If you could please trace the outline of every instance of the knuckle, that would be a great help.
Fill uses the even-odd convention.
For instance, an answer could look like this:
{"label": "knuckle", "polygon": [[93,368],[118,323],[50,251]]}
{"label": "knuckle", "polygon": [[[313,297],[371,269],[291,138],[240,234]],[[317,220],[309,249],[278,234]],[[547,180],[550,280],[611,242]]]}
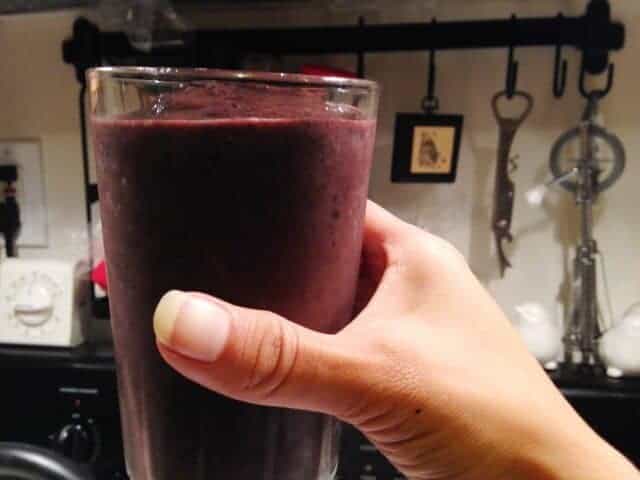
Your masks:
{"label": "knuckle", "polygon": [[[435,275],[439,275],[445,272],[453,272],[458,273],[469,268],[466,258],[462,254],[455,246],[448,241],[438,236],[427,232],[417,227],[413,226],[411,235],[405,246],[404,252],[407,263],[413,266],[427,277]],[[416,261],[416,259],[423,259],[423,261]]]}
{"label": "knuckle", "polygon": [[465,264],[467,263],[465,258],[453,244],[439,236],[433,235],[425,232],[425,236],[423,238],[423,243],[426,249],[427,248],[434,258],[439,259],[444,262],[459,264]]}
{"label": "knuckle", "polygon": [[274,396],[284,387],[294,370],[298,355],[299,341],[296,330],[277,317],[273,317],[268,320],[255,321],[253,326],[250,340],[252,344],[246,351],[245,365],[250,365],[243,389],[260,399],[265,400]]}

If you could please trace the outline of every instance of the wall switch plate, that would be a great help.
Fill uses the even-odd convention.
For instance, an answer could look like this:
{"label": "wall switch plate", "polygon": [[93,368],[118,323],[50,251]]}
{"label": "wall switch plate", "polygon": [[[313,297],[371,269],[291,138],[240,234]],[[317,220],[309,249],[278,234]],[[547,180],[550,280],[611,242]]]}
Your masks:
{"label": "wall switch plate", "polygon": [[[41,149],[41,143],[37,140],[0,140],[0,165],[16,165],[18,169],[18,178],[15,185],[17,202],[20,210],[21,228],[16,242],[18,247],[47,247],[48,239],[47,217]],[[0,182],[0,196],[4,198],[4,182]],[[0,237],[0,245],[4,246],[4,240]]]}

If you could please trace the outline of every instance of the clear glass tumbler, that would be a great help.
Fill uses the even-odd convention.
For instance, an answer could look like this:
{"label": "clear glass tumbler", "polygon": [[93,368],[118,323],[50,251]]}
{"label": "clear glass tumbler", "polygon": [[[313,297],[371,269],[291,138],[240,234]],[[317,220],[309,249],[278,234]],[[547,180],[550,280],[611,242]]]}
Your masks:
{"label": "clear glass tumbler", "polygon": [[362,228],[374,144],[378,86],[371,81],[280,74],[191,69],[104,67],[89,71],[90,121],[97,168],[127,467],[132,480],[314,480],[334,478],[337,464],[338,430],[336,421],[321,414],[248,405],[210,392],[179,376],[161,360],[156,348],[152,326],[152,311],[163,294],[170,289],[206,292],[240,305],[272,310],[294,321],[323,332],[336,332],[351,320],[361,252]]}

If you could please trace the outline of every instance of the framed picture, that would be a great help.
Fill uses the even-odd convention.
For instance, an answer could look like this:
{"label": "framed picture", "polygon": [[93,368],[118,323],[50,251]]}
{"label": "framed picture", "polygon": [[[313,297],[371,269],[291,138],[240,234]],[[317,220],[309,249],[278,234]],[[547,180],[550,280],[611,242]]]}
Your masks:
{"label": "framed picture", "polygon": [[463,122],[463,116],[457,115],[415,114],[399,113],[396,118],[391,181],[398,183],[453,183],[456,177]]}

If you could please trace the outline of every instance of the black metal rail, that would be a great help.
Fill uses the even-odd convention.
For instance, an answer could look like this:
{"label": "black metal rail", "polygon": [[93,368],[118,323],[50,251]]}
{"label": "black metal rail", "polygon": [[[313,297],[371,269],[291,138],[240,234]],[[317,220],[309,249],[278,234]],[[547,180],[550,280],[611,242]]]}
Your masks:
{"label": "black metal rail", "polygon": [[[212,45],[223,45],[228,48],[258,52],[305,54],[375,52],[391,52],[395,51],[500,48],[511,46],[521,47],[569,45],[582,49],[595,48],[609,50],[622,48],[624,38],[624,28],[619,24],[607,22],[596,27],[592,23],[594,19],[587,17],[558,17],[554,18],[534,18],[497,20],[420,23],[389,25],[350,26],[311,28],[198,31],[194,33],[194,41]],[[592,29],[599,31],[598,35],[589,34]]]}
{"label": "black metal rail", "polygon": [[623,48],[625,41],[625,29],[623,24],[612,21],[608,1],[592,0],[582,16],[574,17],[516,18],[474,21],[466,21],[320,27],[203,30],[183,32],[181,46],[155,49],[147,53],[134,49],[123,32],[102,32],[88,20],[81,18],[76,21],[72,38],[64,42],[63,48],[65,61],[76,66],[80,82],[86,68],[99,65],[110,59],[135,58],[151,62],[161,58],[176,64],[208,66],[213,58],[218,58],[220,54],[230,55],[234,53],[307,54],[354,53],[432,50],[501,48],[516,47],[571,46],[583,51],[586,72],[594,74],[603,72],[607,66],[609,52]]}

